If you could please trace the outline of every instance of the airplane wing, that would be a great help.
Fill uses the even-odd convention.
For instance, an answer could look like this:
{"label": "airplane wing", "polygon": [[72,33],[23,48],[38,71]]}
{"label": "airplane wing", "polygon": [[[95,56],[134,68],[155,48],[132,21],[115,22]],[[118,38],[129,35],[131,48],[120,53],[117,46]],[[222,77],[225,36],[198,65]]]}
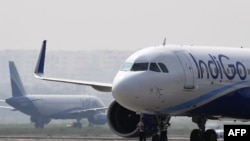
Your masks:
{"label": "airplane wing", "polygon": [[46,40],[44,40],[43,43],[38,60],[37,61],[36,67],[34,72],[34,76],[37,78],[42,80],[53,81],[67,83],[69,83],[81,85],[85,85],[90,86],[99,91],[106,92],[111,92],[112,90],[112,84],[110,83],[104,83],[96,82],[84,81],[78,80],[62,79],[58,78],[46,77],[44,75],[44,66],[46,50]]}
{"label": "airplane wing", "polygon": [[100,108],[95,108],[80,110],[75,110],[68,113],[70,114],[84,114],[88,112],[102,112],[108,109],[107,107],[102,107]]}
{"label": "airplane wing", "polygon": [[53,116],[66,117],[87,117],[91,115],[94,115],[100,113],[105,113],[105,112],[107,109],[107,107],[100,107],[102,108],[97,108],[83,109],[79,109],[71,110],[67,111],[69,110],[63,112],[56,115]]}

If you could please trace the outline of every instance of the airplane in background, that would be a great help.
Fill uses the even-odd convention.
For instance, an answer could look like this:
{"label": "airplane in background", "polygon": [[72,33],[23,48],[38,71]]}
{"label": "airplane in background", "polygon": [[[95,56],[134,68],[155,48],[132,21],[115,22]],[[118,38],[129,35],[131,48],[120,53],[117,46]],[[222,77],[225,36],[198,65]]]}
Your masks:
{"label": "airplane in background", "polygon": [[[41,49],[36,68],[34,73],[36,77],[43,80],[60,82],[91,86],[97,90],[105,92],[112,92],[114,100],[110,105],[108,109],[107,118],[108,123],[112,131],[116,134],[123,137],[132,137],[138,135],[138,128],[135,127],[142,117],[147,130],[147,134],[152,136],[152,141],[159,141],[158,128],[162,120],[165,122],[165,127],[170,125],[170,120],[171,116],[185,116],[192,117],[192,122],[196,123],[199,127],[191,132],[190,141],[217,141],[217,136],[214,129],[206,129],[206,123],[208,119],[221,120],[230,118],[232,119],[246,121],[250,119],[250,57],[249,59],[250,49],[244,48],[216,47],[187,46],[177,45],[161,45],[154,47],[150,47],[137,51],[127,58],[115,77],[112,83],[102,83],[65,79],[55,78],[44,76],[44,66],[46,47],[46,41],[44,41]],[[167,136],[165,132],[160,132],[161,135]]]}
{"label": "airplane in background", "polygon": [[8,108],[13,110],[18,111],[30,116],[30,120],[35,123],[35,128],[44,128],[44,125],[49,123],[53,119],[75,119],[78,120],[71,125],[75,128],[81,128],[82,126],[80,119],[87,118],[90,125],[94,124],[99,125],[106,123],[106,112],[107,108],[105,107],[103,103],[98,97],[87,95],[27,95],[15,65],[14,62],[10,61],[9,66],[11,84],[12,92],[12,97],[5,100],[11,107],[2,106],[1,108]]}

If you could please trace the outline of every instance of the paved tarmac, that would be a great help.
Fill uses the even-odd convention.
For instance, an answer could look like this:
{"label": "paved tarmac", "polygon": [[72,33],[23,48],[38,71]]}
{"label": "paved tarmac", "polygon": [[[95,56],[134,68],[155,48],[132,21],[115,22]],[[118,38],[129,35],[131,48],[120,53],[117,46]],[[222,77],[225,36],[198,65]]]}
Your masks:
{"label": "paved tarmac", "polygon": [[[111,137],[48,137],[42,137],[22,136],[18,137],[18,136],[13,137],[9,136],[1,136],[0,139],[0,141],[78,141],[82,140],[87,141],[138,141],[138,139],[136,138],[129,138]],[[189,141],[189,139],[188,138],[178,137],[169,137],[169,141]],[[223,139],[218,139],[218,141],[223,141]],[[151,138],[146,139],[149,141],[151,141]]]}

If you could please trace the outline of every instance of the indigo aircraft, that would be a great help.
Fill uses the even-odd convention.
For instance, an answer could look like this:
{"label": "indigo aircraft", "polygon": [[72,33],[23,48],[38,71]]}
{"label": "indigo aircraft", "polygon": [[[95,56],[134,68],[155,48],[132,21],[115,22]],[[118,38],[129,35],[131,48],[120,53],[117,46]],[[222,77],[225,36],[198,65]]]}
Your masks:
{"label": "indigo aircraft", "polygon": [[[50,95],[46,94],[40,95],[27,95],[15,65],[11,60],[9,63],[10,76],[12,92],[12,97],[5,100],[7,104],[8,104],[12,107],[8,107],[15,111],[19,111],[25,114],[30,116],[30,120],[34,123],[36,128],[44,128],[44,125],[49,123],[53,119],[76,119],[78,122],[74,122],[72,126],[75,128],[80,128],[83,126],[80,122],[81,119],[86,118],[88,119],[89,124],[97,124],[97,125],[106,123],[106,108],[101,100],[97,97],[86,95]],[[7,108],[6,106],[1,108]]]}
{"label": "indigo aircraft", "polygon": [[131,137],[139,135],[136,125],[142,116],[146,127],[148,135],[152,135],[152,140],[159,141],[159,132],[166,134],[163,130],[158,131],[160,123],[164,121],[165,128],[170,125],[170,120],[171,116],[187,116],[192,118],[192,122],[196,123],[198,128],[193,130],[190,135],[190,141],[217,141],[217,136],[214,129],[206,129],[206,121],[209,119],[217,120],[222,119],[231,119],[245,121],[250,120],[250,58],[249,60],[250,49],[245,48],[217,47],[190,46],[180,45],[162,45],[145,48],[137,51],[128,57],[114,78],[112,83],[102,83],[74,80],[54,78],[44,76],[44,65],[46,42],[44,40],[35,72],[35,76],[44,80],[69,83],[92,86],[95,90],[106,92],[112,92],[114,100],[110,105],[108,109],[107,118],[108,123],[112,131],[116,134],[123,137]]}

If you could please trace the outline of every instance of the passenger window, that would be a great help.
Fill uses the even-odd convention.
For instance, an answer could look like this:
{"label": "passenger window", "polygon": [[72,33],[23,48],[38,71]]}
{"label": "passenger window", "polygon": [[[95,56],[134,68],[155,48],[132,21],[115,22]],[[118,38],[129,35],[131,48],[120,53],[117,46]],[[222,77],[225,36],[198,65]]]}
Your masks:
{"label": "passenger window", "polygon": [[158,63],[162,71],[163,72],[168,73],[169,72],[166,66],[162,63]]}
{"label": "passenger window", "polygon": [[156,63],[151,63],[150,66],[150,70],[153,71],[157,72],[161,72],[159,68]]}
{"label": "passenger window", "polygon": [[131,71],[144,71],[148,70],[148,64],[150,63],[134,63],[132,67]]}

